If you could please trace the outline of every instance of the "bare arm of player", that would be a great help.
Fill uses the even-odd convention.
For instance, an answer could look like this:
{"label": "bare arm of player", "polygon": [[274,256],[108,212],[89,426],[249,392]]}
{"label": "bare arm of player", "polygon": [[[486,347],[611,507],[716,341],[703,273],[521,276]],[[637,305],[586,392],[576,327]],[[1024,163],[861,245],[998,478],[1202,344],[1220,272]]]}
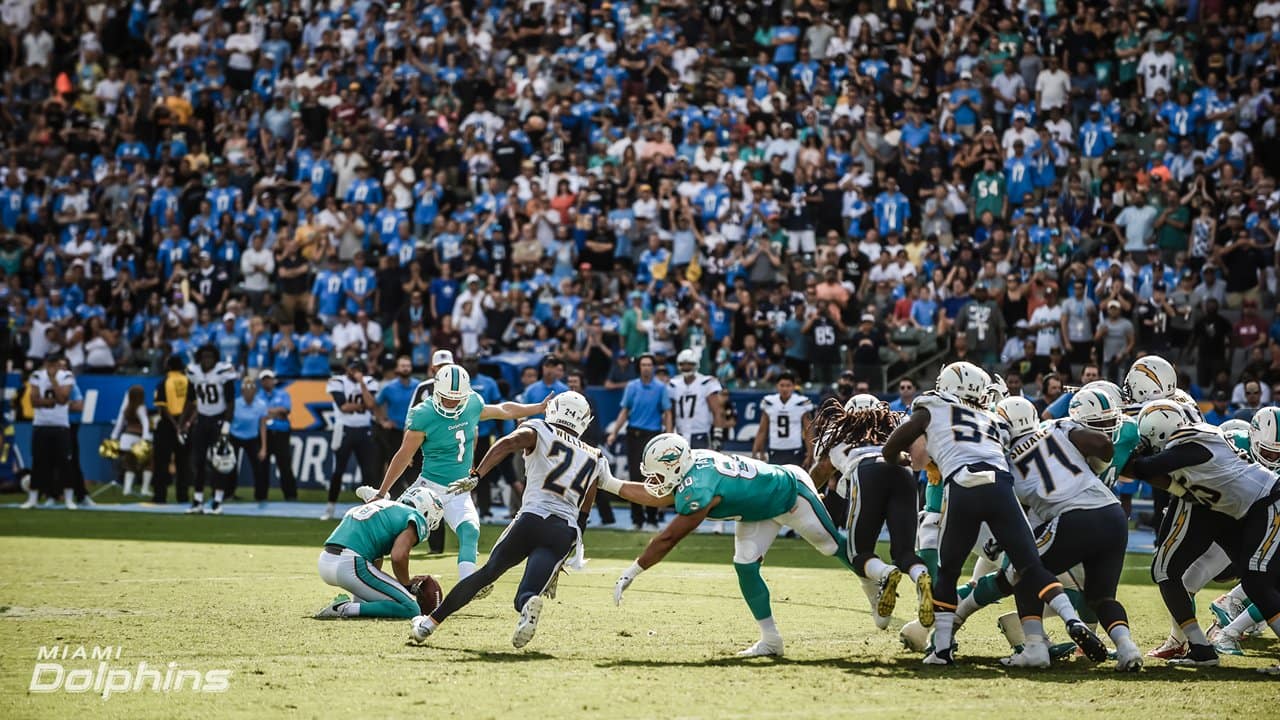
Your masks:
{"label": "bare arm of player", "polygon": [[402,586],[409,587],[411,577],[409,573],[408,564],[410,551],[417,543],[417,533],[412,527],[406,527],[397,537],[390,552],[390,556],[393,573]]}
{"label": "bare arm of player", "polygon": [[916,472],[924,471],[930,462],[930,458],[927,452],[927,439],[922,435],[911,443],[909,454],[911,462],[911,469]]}
{"label": "bare arm of player", "polygon": [[528,427],[520,427],[496,441],[488,450],[482,459],[476,466],[473,474],[479,477],[483,477],[499,465],[510,455],[518,451],[526,451],[531,450],[536,446],[537,436],[534,430]]}
{"label": "bare arm of player", "polygon": [[533,404],[522,404],[508,401],[496,404],[486,404],[480,415],[480,420],[515,420],[538,414],[545,413],[547,405],[554,395],[554,393],[545,398],[541,403]]}
{"label": "bare arm of player", "polygon": [[713,423],[713,427],[720,428],[727,427],[723,414],[724,400],[718,392],[708,396],[707,401],[712,415]]}
{"label": "bare arm of player", "polygon": [[646,570],[652,567],[662,560],[684,537],[693,532],[714,507],[720,503],[720,497],[716,495],[707,506],[692,514],[686,515],[678,515],[656,536],[649,543],[636,561],[641,568]]}
{"label": "bare arm of player", "polygon": [[402,444],[390,462],[381,484],[376,495],[372,496],[369,501],[385,498],[396,481],[404,472],[412,461],[414,454],[421,446],[425,437],[425,433],[414,430],[406,430],[403,435]]}
{"label": "bare arm of player", "polygon": [[766,413],[761,412],[760,419],[756,435],[753,441],[752,450],[752,457],[759,460],[765,460],[767,456],[765,452],[765,445],[768,434],[769,419]]}
{"label": "bare arm of player", "polygon": [[1068,436],[1073,445],[1084,455],[1088,458],[1097,458],[1109,463],[1114,454],[1114,446],[1111,440],[1105,434],[1098,431],[1085,428],[1076,428],[1071,431]]}
{"label": "bare arm of player", "polygon": [[820,461],[809,470],[809,474],[816,487],[821,487],[825,486],[827,492],[832,492],[835,488],[835,469],[828,456],[824,456],[822,460]]}
{"label": "bare arm of player", "polygon": [[897,427],[886,441],[882,449],[882,456],[888,462],[900,465],[913,465],[912,458],[908,452],[917,439],[923,437],[925,431],[931,418],[929,412],[922,407],[914,411],[907,421]]}

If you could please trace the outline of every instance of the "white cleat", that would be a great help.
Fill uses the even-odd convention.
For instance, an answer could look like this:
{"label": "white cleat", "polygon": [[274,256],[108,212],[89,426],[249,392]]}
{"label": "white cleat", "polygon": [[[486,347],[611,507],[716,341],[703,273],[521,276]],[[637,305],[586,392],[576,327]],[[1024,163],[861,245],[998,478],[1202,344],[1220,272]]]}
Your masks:
{"label": "white cleat", "polygon": [[203,514],[204,510],[202,502],[192,501],[191,505],[186,509],[185,514]]}
{"label": "white cleat", "polygon": [[70,510],[77,510],[78,506],[73,498],[67,497],[64,502],[65,509]]}
{"label": "white cleat", "polygon": [[1240,646],[1240,637],[1231,632],[1225,630],[1218,633],[1215,638],[1210,640],[1216,652],[1220,655],[1226,655],[1243,656],[1246,654]]}
{"label": "white cleat", "polygon": [[324,521],[329,521],[333,520],[334,516],[334,511],[331,509],[326,509],[323,514],[319,518],[319,520]]}
{"label": "white cleat", "polygon": [[215,515],[221,515],[223,511],[222,503],[215,501],[212,504],[208,514]]}
{"label": "white cleat", "polygon": [[1116,661],[1115,670],[1118,672],[1139,672],[1143,666],[1144,660],[1143,655],[1139,648],[1131,642],[1116,649]]}
{"label": "white cleat", "polygon": [[80,503],[81,506],[90,508],[97,507],[97,503],[90,496],[86,495]]}
{"label": "white cleat", "polygon": [[784,644],[781,637],[767,639],[763,638],[759,640],[751,646],[737,653],[738,657],[765,657],[769,656],[782,657],[784,653]]}
{"label": "white cleat", "polygon": [[1000,659],[1000,663],[1007,667],[1047,668],[1051,663],[1047,644],[1040,642],[1024,644],[1023,650],[1008,657]]}
{"label": "white cleat", "polygon": [[1228,593],[1220,596],[1212,601],[1210,609],[1218,623],[1224,627],[1228,625],[1242,612],[1246,610],[1245,603]]}
{"label": "white cleat", "polygon": [[37,496],[29,496],[27,500],[20,506],[20,509],[31,509],[37,507],[39,501]]}
{"label": "white cleat", "polygon": [[534,595],[527,600],[521,611],[520,618],[512,637],[513,648],[520,649],[526,646],[534,636],[539,618],[543,608],[544,600],[540,595]]}
{"label": "white cleat", "polygon": [[349,603],[349,599],[341,599],[347,596],[339,596],[335,601],[321,608],[313,617],[320,620],[339,619],[345,617],[342,611],[345,606]]}
{"label": "white cleat", "polygon": [[421,644],[434,633],[434,628],[427,622],[429,617],[425,615],[421,615],[414,617],[411,621],[411,639],[416,643]]}
{"label": "white cleat", "polygon": [[377,494],[377,490],[371,486],[363,485],[355,489],[355,493],[360,500],[367,503]]}
{"label": "white cleat", "polygon": [[860,580],[862,588],[868,600],[873,621],[876,627],[881,630],[887,629],[890,623],[891,618],[880,614],[878,610],[880,602],[882,585],[873,580],[863,578]]}
{"label": "white cleat", "polygon": [[911,620],[900,629],[899,637],[904,647],[905,648],[914,652],[923,652],[927,649],[929,640],[930,633],[929,629],[924,627],[918,620]]}

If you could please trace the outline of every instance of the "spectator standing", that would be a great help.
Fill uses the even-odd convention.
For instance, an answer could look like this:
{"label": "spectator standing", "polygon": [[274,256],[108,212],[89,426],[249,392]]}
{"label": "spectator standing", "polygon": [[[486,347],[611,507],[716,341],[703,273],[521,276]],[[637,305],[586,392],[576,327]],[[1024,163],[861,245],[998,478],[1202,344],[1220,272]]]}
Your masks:
{"label": "spectator standing", "polygon": [[[666,385],[655,378],[655,358],[650,355],[642,355],[638,360],[638,377],[628,382],[624,391],[619,413],[612,426],[606,440],[607,445],[613,444],[622,427],[626,426],[626,455],[632,482],[643,482],[644,478],[639,464],[645,445],[660,432],[670,432],[673,426],[672,417],[672,401]],[[631,508],[633,530],[657,531],[659,518],[657,508],[647,507],[632,503]]]}
{"label": "spectator standing", "polygon": [[[284,388],[279,387],[276,373],[272,370],[265,370],[257,378],[262,387],[262,397],[267,405],[266,435],[267,463],[274,461],[283,498],[287,501],[297,500],[297,490],[292,458],[290,415],[292,411],[292,399]],[[259,504],[267,502],[267,493],[258,494],[255,487],[255,499]],[[269,476],[270,465],[264,467]],[[268,490],[270,482],[268,477],[267,487],[262,489]]]}
{"label": "spectator standing", "polygon": [[231,443],[240,453],[235,476],[237,479],[241,465],[248,463],[254,485],[254,498],[265,498],[269,485],[267,434],[268,405],[266,399],[259,394],[257,384],[254,380],[246,379],[241,384],[240,393],[234,400],[234,408],[229,430]]}

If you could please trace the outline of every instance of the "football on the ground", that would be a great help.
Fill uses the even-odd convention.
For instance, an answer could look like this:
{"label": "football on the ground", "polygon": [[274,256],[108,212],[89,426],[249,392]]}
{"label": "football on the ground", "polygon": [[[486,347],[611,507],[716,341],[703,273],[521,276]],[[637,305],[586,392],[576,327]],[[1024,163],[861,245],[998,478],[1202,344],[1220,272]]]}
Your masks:
{"label": "football on the ground", "polygon": [[443,602],[443,590],[438,581],[432,575],[422,575],[411,578],[409,589],[417,599],[422,614],[430,614]]}

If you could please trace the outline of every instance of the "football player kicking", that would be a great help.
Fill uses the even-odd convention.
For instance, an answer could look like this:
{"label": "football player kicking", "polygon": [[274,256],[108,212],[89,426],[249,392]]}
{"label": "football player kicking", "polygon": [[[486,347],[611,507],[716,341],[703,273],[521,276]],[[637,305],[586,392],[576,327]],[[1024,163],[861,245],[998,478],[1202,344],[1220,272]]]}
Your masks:
{"label": "football player kicking", "polygon": [[1272,630],[1280,636],[1280,561],[1276,560],[1280,522],[1280,483],[1273,472],[1238,455],[1236,448],[1213,426],[1191,422],[1180,404],[1162,399],[1145,406],[1139,416],[1139,433],[1155,454],[1132,460],[1127,469],[1135,476],[1176,495],[1194,497],[1195,503],[1183,499],[1153,558],[1152,575],[1171,614],[1191,643],[1185,657],[1169,659],[1171,664],[1219,665],[1218,655],[1199,626],[1184,578],[1187,568],[1216,543],[1226,551],[1240,573],[1244,592],[1256,605]]}
{"label": "football player kicking", "polygon": [[783,526],[790,527],[823,555],[834,556],[848,569],[855,570],[848,553],[848,541],[829,516],[808,473],[795,465],[777,466],[747,457],[736,457],[709,450],[691,450],[688,441],[679,435],[667,433],[654,437],[645,446],[640,464],[644,483],[625,482],[603,477],[601,488],[635,503],[660,507],[674,504],[677,515],[648,545],[632,565],[624,571],[615,584],[614,602],[621,605],[623,593],[640,574],[658,563],[707,517],[717,520],[736,520],[733,562],[742,595],[760,627],[761,639],[738,654],[743,657],[783,656],[784,644],[772,615],[769,590],[760,573],[761,561]]}
{"label": "football player kicking", "polygon": [[444,505],[444,522],[457,534],[459,549],[457,561],[459,580],[475,572],[478,555],[479,515],[470,493],[480,477],[472,472],[478,425],[483,420],[514,420],[545,412],[550,396],[537,405],[508,402],[487,405],[481,396],[471,389],[469,373],[459,365],[446,365],[437,372],[430,401],[412,406],[408,413],[401,447],[393,457],[377,491],[367,488],[358,489],[357,493],[364,501],[385,498],[396,481],[403,473],[420,447],[423,457],[421,476],[410,488],[424,488],[441,498]]}
{"label": "football player kicking", "polygon": [[[443,508],[438,498],[422,488],[404,492],[398,502],[381,499],[349,509],[327,540],[318,561],[318,571],[323,582],[349,591],[350,595],[340,594],[314,616],[318,619],[329,619],[359,617],[388,618],[411,618],[420,612],[417,600],[408,588],[411,577],[408,568],[409,551],[424,539],[440,522]],[[388,575],[381,569],[383,557],[390,556],[394,577]]]}
{"label": "football player kicking", "polygon": [[[1001,401],[997,413],[1011,425],[1010,455],[1016,494],[1036,526],[1036,545],[1046,570],[1061,574],[1079,565],[1083,568],[1085,599],[1117,646],[1117,670],[1136,671],[1142,667],[1142,655],[1130,636],[1126,611],[1114,598],[1124,564],[1128,533],[1127,520],[1119,501],[1088,465],[1090,457],[1107,463],[1114,452],[1109,435],[1063,419],[1041,426],[1034,405],[1018,396]],[[1051,659],[1042,621],[1044,603],[1024,584],[1007,574],[1002,575],[1004,589],[1014,591],[1025,640],[1022,651],[1002,661],[1007,666],[1048,667]],[[1082,389],[1071,402],[1106,401],[1100,392]],[[959,604],[957,619],[966,617],[972,596]]]}
{"label": "football player kicking", "polygon": [[[495,443],[484,456],[472,477],[482,477],[515,451],[525,452],[526,482],[521,510],[496,542],[484,566],[457,584],[430,615],[420,615],[412,619],[411,638],[420,643],[433,634],[443,621],[463,607],[515,565],[527,560],[525,570],[515,596],[515,608],[520,615],[511,643],[521,649],[533,638],[543,605],[543,595],[548,592],[561,566],[581,541],[581,532],[594,499],[598,480],[609,477],[609,464],[597,450],[578,439],[593,419],[588,402],[580,393],[566,392],[549,399],[545,420],[530,420]],[[451,492],[468,483],[460,480],[451,486]]]}
{"label": "football player kicking", "polygon": [[1080,619],[1056,578],[1042,564],[1031,532],[1014,491],[1014,482],[1003,449],[1009,430],[1006,422],[984,411],[990,376],[972,363],[960,362],[943,367],[933,391],[916,397],[910,418],[892,432],[881,452],[886,461],[906,465],[911,461],[906,452],[918,438],[924,435],[928,454],[939,467],[945,482],[940,527],[938,576],[934,580],[935,648],[924,660],[926,664],[951,665],[954,661],[953,634],[958,597],[956,587],[963,564],[975,544],[983,521],[988,525],[996,542],[1003,548],[1025,589],[1053,608],[1064,621],[1070,638],[1095,662],[1106,659],[1106,647]]}
{"label": "football player kicking", "polygon": [[[851,547],[847,550],[869,600],[875,625],[882,630],[887,628],[896,604],[897,586],[904,572],[917,587],[918,619],[923,627],[932,627],[934,620],[931,578],[924,560],[913,552],[917,514],[917,484],[913,472],[899,465],[882,462],[881,446],[904,416],[891,410],[872,395],[854,395],[844,407],[832,399],[822,406],[812,427],[816,441],[815,456],[820,459],[811,472],[815,484],[839,491],[850,500],[846,528]],[[888,524],[892,566],[880,559],[875,552],[880,530]],[[842,476],[838,487],[831,488],[837,471]],[[924,443],[922,438],[915,445],[922,456]]]}

